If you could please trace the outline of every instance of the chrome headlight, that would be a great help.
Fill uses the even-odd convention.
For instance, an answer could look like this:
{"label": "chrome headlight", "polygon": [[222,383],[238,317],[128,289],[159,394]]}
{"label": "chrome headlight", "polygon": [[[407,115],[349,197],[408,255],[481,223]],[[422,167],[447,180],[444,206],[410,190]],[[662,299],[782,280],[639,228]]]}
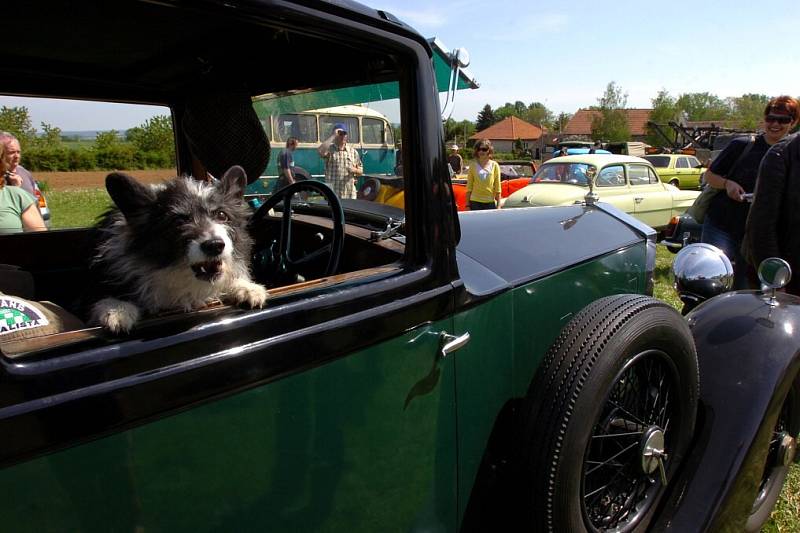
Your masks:
{"label": "chrome headlight", "polygon": [[733,285],[733,270],[731,262],[719,248],[706,243],[695,243],[684,247],[677,255],[673,264],[675,287],[681,297],[687,297],[702,301],[730,290]]}

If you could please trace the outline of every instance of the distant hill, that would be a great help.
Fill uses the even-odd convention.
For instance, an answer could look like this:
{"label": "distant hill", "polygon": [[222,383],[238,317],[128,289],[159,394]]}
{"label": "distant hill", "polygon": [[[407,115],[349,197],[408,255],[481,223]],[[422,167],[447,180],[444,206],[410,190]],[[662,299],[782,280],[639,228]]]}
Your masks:
{"label": "distant hill", "polygon": [[[94,140],[99,132],[109,130],[93,130],[71,131],[65,131],[61,130],[61,136],[68,138],[76,138],[79,140]],[[126,129],[117,130],[120,137],[124,137]]]}

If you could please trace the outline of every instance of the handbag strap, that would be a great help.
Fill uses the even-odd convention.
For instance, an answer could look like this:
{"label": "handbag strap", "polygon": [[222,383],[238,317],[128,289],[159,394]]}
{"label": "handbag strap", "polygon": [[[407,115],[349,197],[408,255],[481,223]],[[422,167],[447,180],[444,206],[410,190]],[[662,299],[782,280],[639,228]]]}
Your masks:
{"label": "handbag strap", "polygon": [[739,155],[729,170],[724,177],[727,179],[727,176],[731,176],[739,166],[742,161],[752,149],[755,143],[756,137],[755,135],[751,135],[748,143]]}

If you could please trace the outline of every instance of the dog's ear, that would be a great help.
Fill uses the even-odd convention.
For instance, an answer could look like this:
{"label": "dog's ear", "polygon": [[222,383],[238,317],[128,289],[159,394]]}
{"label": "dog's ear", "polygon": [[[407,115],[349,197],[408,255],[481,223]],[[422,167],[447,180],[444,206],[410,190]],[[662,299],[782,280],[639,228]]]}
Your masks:
{"label": "dog's ear", "polygon": [[151,189],[140,183],[134,178],[126,174],[118,172],[112,172],[106,178],[106,188],[111,198],[123,214],[127,217],[134,213],[150,205],[155,201],[155,197]]}
{"label": "dog's ear", "polygon": [[239,165],[231,167],[226,171],[221,180],[224,192],[227,194],[231,194],[237,197],[242,197],[244,194],[245,188],[247,184],[247,178],[245,170]]}

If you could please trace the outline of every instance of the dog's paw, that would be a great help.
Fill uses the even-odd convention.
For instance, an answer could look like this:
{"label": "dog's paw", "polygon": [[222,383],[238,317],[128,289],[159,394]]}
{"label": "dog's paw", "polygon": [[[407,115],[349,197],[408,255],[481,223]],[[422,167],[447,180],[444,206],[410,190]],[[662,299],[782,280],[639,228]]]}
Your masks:
{"label": "dog's paw", "polygon": [[128,333],[140,318],[141,312],[137,306],[131,303],[112,298],[106,298],[98,302],[92,307],[91,318],[91,323],[100,325],[114,334]]}
{"label": "dog's paw", "polygon": [[236,280],[233,284],[226,298],[230,302],[239,305],[243,305],[252,308],[262,308],[268,295],[268,291],[263,286],[248,280]]}

